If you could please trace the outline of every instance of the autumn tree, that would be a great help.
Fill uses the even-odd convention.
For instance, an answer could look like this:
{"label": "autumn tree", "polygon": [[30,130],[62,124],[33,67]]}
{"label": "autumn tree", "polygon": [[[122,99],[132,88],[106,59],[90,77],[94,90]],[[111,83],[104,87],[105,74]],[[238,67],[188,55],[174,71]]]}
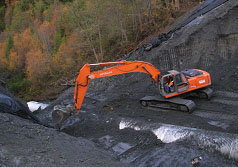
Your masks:
{"label": "autumn tree", "polygon": [[49,70],[48,64],[49,66],[47,55],[44,55],[41,51],[40,49],[36,50],[33,50],[29,51],[26,55],[26,68],[28,79],[36,83],[38,83],[42,81],[42,79],[46,78],[46,74],[47,75],[49,71],[48,68]]}
{"label": "autumn tree", "polygon": [[6,49],[5,56],[9,62],[9,55],[10,51],[13,46],[13,40],[11,35],[8,35]]}
{"label": "autumn tree", "polygon": [[[72,23],[80,30],[92,51],[95,58],[96,62],[102,61],[103,59],[102,36],[101,29],[102,22],[101,24],[100,20],[101,21],[99,17],[100,17],[99,11],[103,12],[101,11],[103,10],[97,10],[100,6],[98,2],[92,1],[88,1],[78,0],[74,2],[69,11],[72,11],[68,14],[72,17],[70,17]],[[102,4],[105,2],[101,2]]]}
{"label": "autumn tree", "polygon": [[0,70],[4,70],[8,69],[8,61],[5,55],[6,51],[7,41],[5,40],[4,42],[0,42]]}
{"label": "autumn tree", "polygon": [[63,28],[60,26],[58,26],[56,31],[54,35],[54,52],[57,52],[61,44],[66,38],[65,32]]}
{"label": "autumn tree", "polygon": [[[54,12],[52,12],[52,16],[51,27],[54,28],[54,35],[53,39],[54,47],[53,49],[55,53],[57,52],[62,42],[66,40],[66,33],[65,31],[66,27],[65,23],[67,23],[67,21],[65,19],[65,14],[69,13],[68,12],[67,8],[65,6],[63,9],[63,12],[60,14],[58,10],[54,10]],[[72,30],[71,31],[72,33]]]}
{"label": "autumn tree", "polygon": [[[60,46],[58,52],[53,57],[53,70],[52,68],[54,75],[60,76],[58,75],[68,76],[66,75],[74,76],[75,74],[80,68],[83,64],[90,60],[88,57],[86,57],[88,53],[86,52],[88,48],[86,47],[85,49],[85,42],[82,37],[78,31],[74,31],[67,39],[67,41],[64,41]],[[82,51],[81,49],[82,47]]]}
{"label": "autumn tree", "polygon": [[42,24],[41,24],[38,30],[38,37],[42,44],[44,49],[45,49],[46,53],[49,54],[51,49],[52,49],[53,45],[53,36],[54,32],[51,31],[50,24],[50,23],[46,21]]}
{"label": "autumn tree", "polygon": [[0,1],[0,32],[4,30],[5,28],[5,22],[4,17],[5,15],[6,5],[4,1]]}
{"label": "autumn tree", "polygon": [[21,9],[15,8],[14,8],[11,18],[10,27],[9,27],[12,32],[15,33],[20,33],[24,31],[26,29],[32,24],[32,20],[29,14],[29,13],[19,10]]}
{"label": "autumn tree", "polygon": [[36,49],[40,48],[37,39],[32,36],[32,33],[30,29],[26,29],[25,31],[21,33],[16,35],[13,37],[13,41],[14,45],[10,52],[9,59],[9,68],[14,71],[19,70],[24,71],[25,69],[25,58],[27,53],[31,50],[38,50]]}

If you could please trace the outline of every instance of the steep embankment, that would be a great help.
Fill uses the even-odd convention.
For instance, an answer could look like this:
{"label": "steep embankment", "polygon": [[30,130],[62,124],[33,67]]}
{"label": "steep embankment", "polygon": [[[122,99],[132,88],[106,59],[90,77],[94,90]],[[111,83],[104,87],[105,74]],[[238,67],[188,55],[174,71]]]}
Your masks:
{"label": "steep embankment", "polygon": [[82,138],[78,138],[70,136],[64,133],[59,132],[54,129],[47,128],[38,124],[34,124],[28,121],[12,115],[5,113],[0,113],[0,129],[1,133],[0,144],[0,167],[6,167],[17,166],[22,167],[43,166],[48,167],[67,166],[71,167],[76,166],[95,167],[108,166],[108,167],[115,166],[121,167],[126,165],[119,162],[113,157],[105,151],[97,148],[94,143],[88,140]]}
{"label": "steep embankment", "polygon": [[[21,167],[44,166],[50,167],[57,166],[83,166],[87,167],[116,166],[127,166],[117,161],[116,158],[101,149],[97,148],[94,143],[86,139],[73,137],[60,132],[55,129],[46,127],[33,122],[41,123],[46,122],[48,126],[50,124],[43,118],[38,119],[39,117],[32,114],[26,107],[24,102],[16,98],[10,93],[8,91],[3,82],[0,82],[0,129],[1,133],[0,142],[0,167],[10,167],[17,166]],[[19,116],[24,117],[25,119],[18,117]],[[38,122],[39,120],[44,122]]]}

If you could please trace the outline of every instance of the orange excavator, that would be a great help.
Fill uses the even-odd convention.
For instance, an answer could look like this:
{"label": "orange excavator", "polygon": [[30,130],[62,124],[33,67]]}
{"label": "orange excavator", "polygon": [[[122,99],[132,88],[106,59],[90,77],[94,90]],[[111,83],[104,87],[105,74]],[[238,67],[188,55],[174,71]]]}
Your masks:
{"label": "orange excavator", "polygon": [[[158,96],[146,96],[139,100],[143,106],[155,107],[160,108],[177,110],[181,111],[190,112],[195,108],[195,103],[191,100],[185,99],[180,97],[192,96],[191,95],[209,99],[212,94],[212,89],[208,88],[211,83],[210,74],[205,71],[197,69],[191,69],[185,70],[180,72],[175,70],[168,71],[168,73],[162,76],[160,71],[150,63],[141,61],[120,61],[118,62],[109,62],[93,64],[85,64],[81,69],[75,83],[75,89],[74,98],[76,111],[79,112],[83,102],[90,80],[100,78],[129,73],[135,72],[139,72],[147,74],[152,78],[154,82],[159,88],[159,92]],[[111,66],[102,70],[90,72],[91,66]],[[58,120],[65,120],[65,114],[63,115],[56,111],[55,115],[57,115]]]}

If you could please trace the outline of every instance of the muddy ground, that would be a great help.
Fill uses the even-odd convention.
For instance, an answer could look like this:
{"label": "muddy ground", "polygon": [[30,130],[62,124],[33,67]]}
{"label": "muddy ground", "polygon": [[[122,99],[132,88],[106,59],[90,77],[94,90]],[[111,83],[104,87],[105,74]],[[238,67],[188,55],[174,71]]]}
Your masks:
{"label": "muddy ground", "polygon": [[[231,0],[212,11],[200,17],[195,21],[176,32],[171,39],[148,52],[136,51],[130,56],[129,60],[141,60],[150,62],[163,72],[170,69],[200,68],[208,71],[211,75],[214,94],[210,101],[193,98],[197,108],[191,114],[176,111],[142,107],[139,103],[139,99],[147,95],[155,95],[159,92],[148,76],[144,74],[130,74],[95,80],[91,82],[79,115],[74,115],[64,122],[60,130],[49,128],[6,114],[0,114],[1,131],[0,150],[0,165],[5,166],[112,166],[169,167],[178,166],[191,166],[191,158],[202,156],[201,166],[211,167],[220,166],[238,166],[238,96],[237,77],[238,61],[237,55],[238,51],[238,1]],[[52,125],[51,114],[55,105],[65,106],[73,103],[74,87],[66,91],[45,110],[35,113],[45,124]]]}
{"label": "muddy ground", "polygon": [[[156,124],[161,123],[204,130],[208,133],[216,132],[221,133],[221,137],[230,134],[238,134],[238,127],[237,117],[238,119],[237,106],[238,94],[229,92],[216,91],[212,99],[209,101],[197,99],[193,99],[197,105],[195,111],[191,114],[170,110],[166,110],[151,108],[144,108],[139,103],[138,98],[143,97],[143,93],[137,93],[133,91],[122,92],[118,91],[107,92],[98,94],[88,93],[83,106],[80,115],[71,117],[66,121],[61,130],[71,135],[83,137],[89,139],[98,144],[98,146],[108,151],[112,154],[117,156],[122,162],[128,162],[133,166],[191,166],[191,159],[197,156],[201,156],[204,158],[202,161],[203,166],[238,166],[237,162],[232,158],[222,152],[200,145],[191,138],[185,140],[179,139],[173,142],[165,143],[158,139],[156,135],[147,129],[139,131],[127,128],[122,130],[119,129],[121,121],[125,119],[128,121],[133,120],[136,122],[142,122],[145,127],[148,124]],[[170,140],[174,135],[168,136],[163,140]]]}

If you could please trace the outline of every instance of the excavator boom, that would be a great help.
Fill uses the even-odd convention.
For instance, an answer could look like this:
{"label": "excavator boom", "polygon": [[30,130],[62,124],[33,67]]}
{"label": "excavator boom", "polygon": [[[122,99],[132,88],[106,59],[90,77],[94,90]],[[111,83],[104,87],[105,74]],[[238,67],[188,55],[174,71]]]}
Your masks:
{"label": "excavator boom", "polygon": [[[136,72],[141,72],[147,74],[154,80],[155,84],[157,84],[159,79],[160,73],[160,71],[151,64],[146,62],[140,61],[121,61],[117,62],[112,62],[93,64],[86,64],[82,67],[78,76],[75,83],[75,92],[74,96],[75,104],[74,104],[77,111],[78,113],[80,109],[82,104],[89,84],[91,79],[95,79],[100,78],[129,73]],[[109,66],[107,65],[112,65],[114,66],[110,67],[97,71],[90,72],[90,68],[92,66]]]}

